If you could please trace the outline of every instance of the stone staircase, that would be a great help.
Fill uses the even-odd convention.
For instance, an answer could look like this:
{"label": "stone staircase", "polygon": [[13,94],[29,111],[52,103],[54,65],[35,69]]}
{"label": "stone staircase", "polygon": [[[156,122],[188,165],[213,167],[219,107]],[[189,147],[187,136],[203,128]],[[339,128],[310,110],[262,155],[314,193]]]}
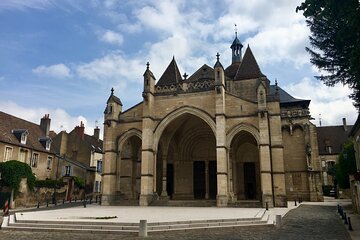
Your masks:
{"label": "stone staircase", "polygon": [[[14,214],[3,218],[3,222],[1,226],[2,230],[31,231],[47,231],[70,232],[106,233],[132,233],[137,234],[139,231],[139,223],[128,223],[97,221],[64,221],[60,220],[58,221],[36,220],[20,220],[19,213]],[[147,230],[149,233],[154,232],[161,232],[179,230],[204,229],[230,227],[238,227],[258,225],[274,226],[272,222],[269,218],[269,214],[265,210],[260,212],[252,218],[222,219],[198,220],[179,221],[169,222],[151,222],[147,223]]]}

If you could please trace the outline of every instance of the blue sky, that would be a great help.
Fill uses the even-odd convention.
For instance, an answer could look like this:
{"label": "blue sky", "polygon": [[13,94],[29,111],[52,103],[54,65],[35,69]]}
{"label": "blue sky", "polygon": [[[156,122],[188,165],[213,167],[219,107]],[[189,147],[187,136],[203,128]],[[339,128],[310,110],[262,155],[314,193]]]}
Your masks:
{"label": "blue sky", "polygon": [[223,66],[229,66],[231,59],[230,45],[234,37],[234,24],[236,23],[239,37],[245,46],[249,44],[263,72],[273,84],[276,78],[281,87],[297,98],[311,99],[310,110],[316,124],[321,113],[322,125],[341,124],[341,119],[345,116],[352,125],[358,114],[347,97],[350,93],[348,88],[338,85],[333,88],[328,88],[313,78],[318,72],[309,62],[309,56],[304,49],[308,44],[309,30],[301,13],[296,13],[295,8],[301,1],[278,0],[274,1],[259,0],[247,1],[230,0],[218,1],[207,1],[163,0],[159,1],[91,0],[1,0],[0,8],[0,110],[37,123],[44,114],[49,113],[52,120],[52,128],[56,131],[73,129],[81,121],[85,122],[86,132],[91,133],[96,121],[101,128],[106,100],[109,96],[111,87],[115,87],[115,94],[120,97],[126,109],[141,101],[142,83],[142,75],[146,67],[146,62],[150,61],[150,67],[158,80],[174,55],[182,74],[191,74],[205,63],[213,67],[217,51]]}

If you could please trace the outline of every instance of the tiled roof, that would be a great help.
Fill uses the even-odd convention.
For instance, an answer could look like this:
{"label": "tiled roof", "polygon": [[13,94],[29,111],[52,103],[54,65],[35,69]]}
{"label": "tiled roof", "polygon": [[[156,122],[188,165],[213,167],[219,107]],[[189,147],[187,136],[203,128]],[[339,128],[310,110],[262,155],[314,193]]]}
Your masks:
{"label": "tiled roof", "polygon": [[186,80],[188,82],[192,82],[204,80],[209,79],[214,79],[214,69],[209,66],[205,64],[200,68]]}
{"label": "tiled roof", "polygon": [[317,134],[319,153],[320,155],[329,154],[330,154],[330,153],[326,151],[326,146],[330,146],[331,148],[331,154],[339,154],[342,150],[343,146],[343,144],[347,142],[349,138],[348,136],[353,126],[347,126],[346,132],[343,125],[338,125],[340,126],[329,126],[317,127]]}
{"label": "tiled roof", "polygon": [[249,46],[248,46],[246,50],[242,61],[235,77],[234,80],[255,79],[253,78],[265,77],[265,76],[261,71],[251,50]]}
{"label": "tiled roof", "polygon": [[84,134],[84,139],[87,144],[91,145],[91,146],[94,150],[95,152],[102,153],[103,151],[103,141],[99,139],[99,140],[94,137],[95,136],[89,136],[91,135]]}
{"label": "tiled roof", "polygon": [[[40,125],[27,121],[0,111],[0,141],[6,143],[14,145],[21,146],[38,151],[47,152],[44,146],[40,143],[39,139],[46,137],[44,132],[41,130]],[[22,144],[11,131],[16,129],[27,129],[28,133],[26,144]],[[49,151],[52,152],[52,149]]]}
{"label": "tiled roof", "polygon": [[174,56],[172,60],[170,63],[163,74],[160,78],[156,85],[160,86],[165,85],[169,85],[178,83],[182,81],[182,78],[176,62]]}
{"label": "tiled roof", "polygon": [[233,63],[225,69],[225,76],[231,79],[235,79],[234,78],[239,68],[241,62],[235,62]]}
{"label": "tiled roof", "polygon": [[112,93],[107,101],[108,104],[111,100],[112,101],[122,106],[123,106],[121,101],[120,98],[117,97],[113,94]]}

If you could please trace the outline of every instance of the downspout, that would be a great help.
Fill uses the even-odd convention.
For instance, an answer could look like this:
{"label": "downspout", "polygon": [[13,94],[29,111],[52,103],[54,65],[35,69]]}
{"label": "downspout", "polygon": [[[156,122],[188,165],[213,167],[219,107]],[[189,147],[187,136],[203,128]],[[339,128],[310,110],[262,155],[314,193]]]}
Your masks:
{"label": "downspout", "polygon": [[270,160],[271,176],[272,192],[273,203],[273,207],[276,207],[275,200],[274,182],[273,175],[273,163],[272,150],[271,146],[272,146],[271,136],[270,121],[269,117],[269,113],[267,110],[266,114],[267,113],[268,132],[269,140],[269,148]]}

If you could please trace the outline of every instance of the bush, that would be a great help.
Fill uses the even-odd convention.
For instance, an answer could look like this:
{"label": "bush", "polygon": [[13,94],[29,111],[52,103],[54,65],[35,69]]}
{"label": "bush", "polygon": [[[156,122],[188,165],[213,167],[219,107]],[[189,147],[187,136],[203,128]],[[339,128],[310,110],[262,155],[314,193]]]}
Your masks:
{"label": "bush", "polygon": [[15,160],[10,160],[12,161],[8,161],[0,163],[1,183],[0,181],[1,186],[4,186],[11,187],[14,191],[15,196],[17,194],[19,190],[20,184],[22,178],[26,178],[28,187],[32,191],[34,186],[35,181],[35,177],[32,172],[31,168],[28,164]]}
{"label": "bush", "polygon": [[75,186],[81,189],[84,188],[85,184],[85,180],[81,178],[75,176],[74,178],[74,182]]}
{"label": "bush", "polygon": [[335,166],[336,172],[336,179],[337,183],[340,187],[344,189],[348,189],[350,187],[349,178],[349,174],[355,174],[357,170],[356,166],[355,153],[352,140],[343,145],[344,146],[343,150],[339,156],[339,158],[338,162]]}

